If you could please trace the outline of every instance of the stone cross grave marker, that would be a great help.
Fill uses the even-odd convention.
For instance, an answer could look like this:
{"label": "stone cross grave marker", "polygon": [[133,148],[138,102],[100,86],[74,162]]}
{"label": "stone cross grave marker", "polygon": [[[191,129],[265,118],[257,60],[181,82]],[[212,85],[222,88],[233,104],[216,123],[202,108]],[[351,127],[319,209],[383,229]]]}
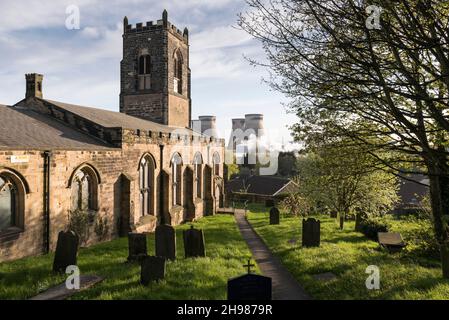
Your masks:
{"label": "stone cross grave marker", "polygon": [[279,218],[280,213],[278,209],[275,207],[274,207],[270,209],[270,225],[278,225],[280,222],[280,216]]}
{"label": "stone cross grave marker", "polygon": [[249,259],[248,262],[244,267],[247,268],[247,274],[228,280],[227,296],[228,300],[272,300],[272,279],[268,277],[257,275],[252,273],[251,268],[255,266]]}
{"label": "stone cross grave marker", "polygon": [[71,265],[77,265],[77,256],[79,241],[79,237],[72,231],[61,231],[58,235],[57,245],[56,248],[53,265],[53,271],[58,272],[65,272],[67,267]]}
{"label": "stone cross grave marker", "polygon": [[148,256],[143,258],[141,262],[141,284],[147,285],[151,282],[161,280],[165,278],[166,268],[166,257]]}
{"label": "stone cross grave marker", "polygon": [[175,230],[172,226],[168,225],[160,225],[156,227],[155,238],[156,256],[160,257],[164,257],[172,261],[176,259],[176,234]]}
{"label": "stone cross grave marker", "polygon": [[148,255],[147,250],[147,238],[146,234],[142,233],[128,233],[128,239],[129,255],[127,260],[130,262],[139,261]]}
{"label": "stone cross grave marker", "polygon": [[203,232],[202,230],[195,229],[192,224],[191,229],[183,231],[185,255],[186,258],[191,257],[206,257],[205,248],[205,242]]}
{"label": "stone cross grave marker", "polygon": [[303,219],[302,222],[302,246],[305,247],[319,247],[320,245],[320,221],[313,218],[308,218],[310,219]]}

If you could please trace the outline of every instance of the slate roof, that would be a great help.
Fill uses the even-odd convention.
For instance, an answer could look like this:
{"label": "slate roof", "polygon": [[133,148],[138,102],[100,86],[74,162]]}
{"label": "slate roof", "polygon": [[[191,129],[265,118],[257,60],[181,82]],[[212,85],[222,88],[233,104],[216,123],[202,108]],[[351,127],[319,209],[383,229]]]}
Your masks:
{"label": "slate roof", "polygon": [[[290,184],[294,184],[294,182],[287,178],[272,176],[258,176],[255,175],[251,176],[239,176],[227,182],[226,188],[227,192],[238,193],[256,194],[257,195],[274,196],[283,192]],[[247,188],[245,193],[245,188]]]}
{"label": "slate roof", "polygon": [[54,105],[100,125],[106,128],[113,128],[138,129],[147,131],[168,133],[174,130],[179,129],[187,130],[188,133],[194,135],[200,135],[189,128],[187,128],[168,126],[157,123],[128,115],[123,113],[90,107],[87,107],[76,105],[45,99],[44,101]]}
{"label": "slate roof", "polygon": [[[403,175],[407,178],[400,178],[400,186],[397,194],[401,197],[399,207],[418,206],[423,197],[429,193],[429,184],[428,177],[424,175],[416,174],[410,174],[408,175]],[[416,183],[416,181],[420,183]]]}
{"label": "slate roof", "polygon": [[0,149],[39,149],[86,150],[96,150],[113,149],[113,146],[69,127],[58,121],[50,117],[25,108],[9,107],[4,105],[0,105]]}

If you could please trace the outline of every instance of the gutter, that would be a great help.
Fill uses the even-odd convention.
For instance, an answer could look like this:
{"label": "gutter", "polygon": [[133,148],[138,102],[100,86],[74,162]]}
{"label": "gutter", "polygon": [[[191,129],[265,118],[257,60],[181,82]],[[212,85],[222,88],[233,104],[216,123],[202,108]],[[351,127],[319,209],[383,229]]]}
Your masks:
{"label": "gutter", "polygon": [[44,254],[50,253],[50,180],[51,158],[52,154],[51,151],[44,151],[42,155],[44,159],[43,182],[43,212],[44,214],[43,219],[44,223],[43,234],[43,250]]}

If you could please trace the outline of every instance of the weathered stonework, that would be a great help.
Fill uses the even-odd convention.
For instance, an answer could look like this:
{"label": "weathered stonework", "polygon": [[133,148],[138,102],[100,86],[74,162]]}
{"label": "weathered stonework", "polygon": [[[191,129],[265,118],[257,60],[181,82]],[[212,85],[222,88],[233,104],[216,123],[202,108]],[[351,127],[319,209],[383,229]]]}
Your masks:
{"label": "weathered stonework", "polygon": [[[125,17],[123,40],[123,59],[121,63],[121,80],[120,111],[127,114],[171,126],[184,127],[190,127],[191,112],[189,53],[188,32],[186,28],[183,33],[167,20],[167,15],[163,14],[163,19],[156,22],[147,22],[145,26],[140,22],[133,28]],[[151,59],[150,88],[143,89],[139,88],[139,58],[143,55],[149,55]],[[175,57],[181,57],[182,61],[182,88],[181,93],[175,92]]]}

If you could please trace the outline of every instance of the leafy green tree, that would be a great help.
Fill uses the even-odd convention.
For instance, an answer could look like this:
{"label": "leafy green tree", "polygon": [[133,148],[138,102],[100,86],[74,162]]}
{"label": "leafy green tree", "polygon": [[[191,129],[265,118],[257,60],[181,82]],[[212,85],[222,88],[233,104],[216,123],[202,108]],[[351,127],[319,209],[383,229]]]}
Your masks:
{"label": "leafy green tree", "polygon": [[[268,59],[262,63],[251,62],[268,66],[273,74],[269,82],[273,87],[292,99],[291,108],[299,116],[299,122],[294,127],[297,139],[307,142],[318,138],[331,142],[337,137],[348,137],[352,143],[370,147],[367,151],[377,158],[378,162],[396,172],[422,173],[429,176],[432,211],[435,234],[441,250],[443,276],[449,279],[449,165],[448,161],[449,129],[449,35],[446,28],[449,23],[449,2],[440,0],[357,1],[353,0],[247,0],[251,9],[248,13],[241,15],[239,23],[242,28],[262,42]],[[382,8],[381,15],[376,17],[372,5]],[[372,25],[373,18],[379,22]]]}
{"label": "leafy green tree", "polygon": [[343,229],[345,220],[349,213],[354,212],[356,208],[360,208],[364,213],[370,215],[388,212],[398,200],[397,190],[398,184],[395,176],[373,166],[373,156],[355,147],[328,145],[323,145],[299,159],[299,182],[300,194],[318,207],[324,206],[339,213],[340,228]]}

